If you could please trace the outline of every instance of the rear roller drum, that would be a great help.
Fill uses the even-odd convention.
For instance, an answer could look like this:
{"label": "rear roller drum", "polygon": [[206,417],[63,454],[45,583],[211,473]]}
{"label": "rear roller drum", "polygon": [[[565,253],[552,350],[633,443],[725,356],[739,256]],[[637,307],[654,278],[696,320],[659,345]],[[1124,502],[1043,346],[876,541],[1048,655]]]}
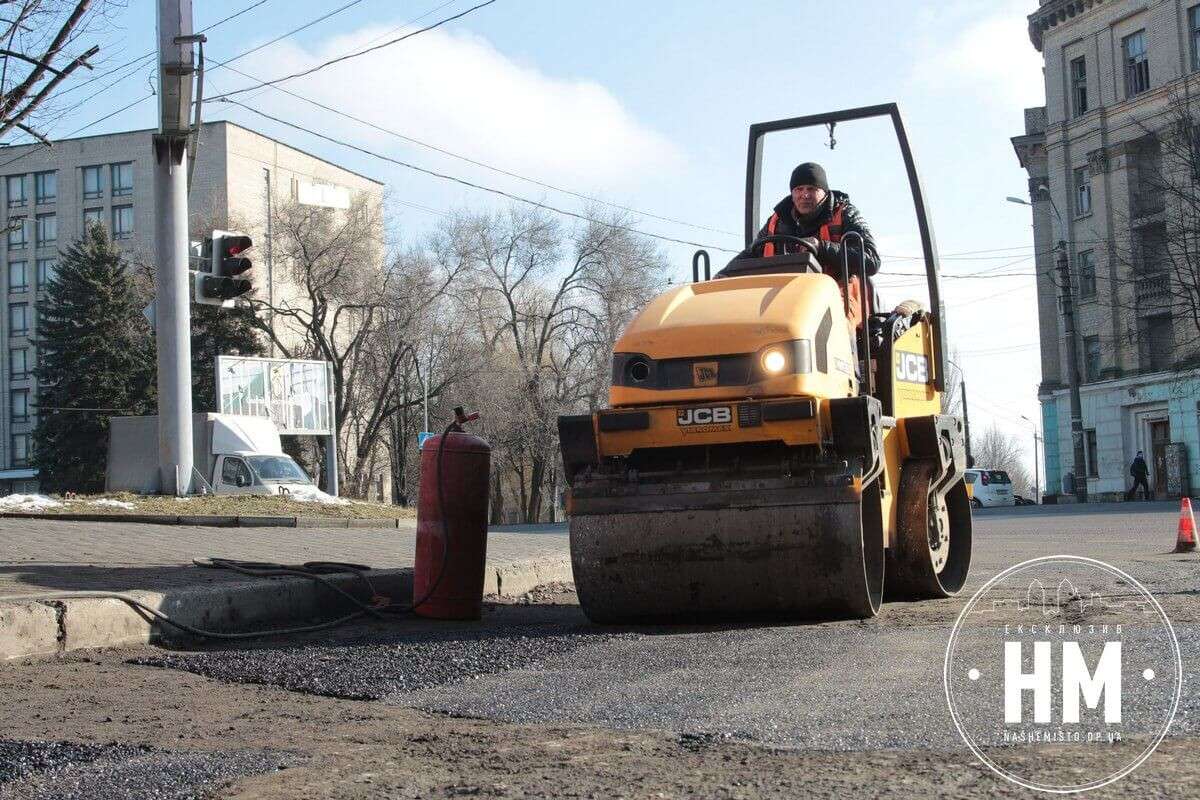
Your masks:
{"label": "rear roller drum", "polygon": [[889,559],[885,590],[889,599],[912,600],[944,598],[957,594],[965,582],[971,559],[971,513],[965,485],[961,480],[952,486],[943,498],[931,493],[937,464],[932,460],[910,459],[903,464],[898,494],[895,546]]}

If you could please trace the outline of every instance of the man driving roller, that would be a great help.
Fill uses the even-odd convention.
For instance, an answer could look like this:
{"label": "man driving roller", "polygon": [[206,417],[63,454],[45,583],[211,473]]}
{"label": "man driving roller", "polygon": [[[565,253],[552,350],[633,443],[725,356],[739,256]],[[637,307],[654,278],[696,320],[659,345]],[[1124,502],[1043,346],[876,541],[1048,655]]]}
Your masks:
{"label": "man driving roller", "polygon": [[[794,236],[805,240],[803,245],[797,242],[768,242],[762,245],[762,256],[768,257],[787,252],[798,252],[801,246],[808,247],[827,274],[840,275],[843,246],[851,249],[851,269],[857,272],[859,247],[856,238],[843,245],[842,240],[847,233],[854,232],[862,236],[867,275],[874,276],[879,269],[879,258],[872,235],[865,221],[846,193],[830,190],[824,167],[809,161],[799,165],[791,173],[790,194],[775,206],[773,213],[758,235],[759,240],[772,235]],[[758,245],[753,245],[742,255],[755,256]]]}

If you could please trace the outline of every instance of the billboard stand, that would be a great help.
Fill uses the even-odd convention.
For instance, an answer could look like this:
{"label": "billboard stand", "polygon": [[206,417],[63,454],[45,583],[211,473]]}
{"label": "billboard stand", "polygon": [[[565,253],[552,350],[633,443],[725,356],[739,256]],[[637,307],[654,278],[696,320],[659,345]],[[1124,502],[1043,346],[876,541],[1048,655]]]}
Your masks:
{"label": "billboard stand", "polygon": [[308,435],[324,437],[326,457],[325,462],[326,489],[330,495],[338,496],[338,466],[336,432],[336,416],[331,365],[325,361],[217,355],[215,371],[216,407],[219,413],[271,418],[280,435]]}
{"label": "billboard stand", "polygon": [[330,392],[328,400],[330,421],[329,426],[330,432],[326,439],[326,461],[325,466],[326,474],[327,494],[339,497],[337,444],[336,435],[336,406],[332,392],[334,383],[332,379],[331,365],[326,362],[327,374],[327,384]]}

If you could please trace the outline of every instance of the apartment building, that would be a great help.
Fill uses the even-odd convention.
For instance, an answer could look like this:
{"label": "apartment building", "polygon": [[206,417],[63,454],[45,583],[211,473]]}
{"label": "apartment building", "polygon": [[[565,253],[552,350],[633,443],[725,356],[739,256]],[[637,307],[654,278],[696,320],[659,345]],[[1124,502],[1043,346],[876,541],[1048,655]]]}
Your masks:
{"label": "apartment building", "polygon": [[1047,106],[1025,110],[1025,133],[1012,139],[1020,164],[1028,171],[1037,259],[1042,378],[1039,392],[1045,436],[1045,463],[1049,493],[1062,492],[1062,480],[1073,468],[1066,344],[1054,259],[1057,242],[1065,242],[1072,274],[1089,498],[1118,500],[1130,485],[1129,466],[1137,451],[1144,451],[1157,496],[1176,496],[1200,485],[1200,369],[1200,329],[1181,312],[1185,274],[1195,253],[1196,219],[1167,184],[1195,190],[1200,151],[1200,3],[1195,0],[1044,0],[1028,18],[1031,43],[1043,56]]}
{"label": "apartment building", "polygon": [[[57,140],[52,147],[25,145],[0,148],[0,177],[4,192],[3,212],[6,235],[0,267],[3,290],[0,360],[0,494],[37,490],[36,472],[31,465],[33,431],[36,425],[36,305],[57,265],[59,250],[80,236],[89,221],[101,222],[131,259],[153,260],[155,214],[152,129]],[[288,200],[311,205],[342,208],[360,192],[382,209],[383,184],[234,123],[221,120],[203,125],[189,196],[192,239],[203,238],[205,226],[234,220],[257,241],[255,278],[261,292],[286,294],[290,291],[270,264],[270,248],[265,247],[268,208]],[[271,274],[274,285],[264,285]]]}

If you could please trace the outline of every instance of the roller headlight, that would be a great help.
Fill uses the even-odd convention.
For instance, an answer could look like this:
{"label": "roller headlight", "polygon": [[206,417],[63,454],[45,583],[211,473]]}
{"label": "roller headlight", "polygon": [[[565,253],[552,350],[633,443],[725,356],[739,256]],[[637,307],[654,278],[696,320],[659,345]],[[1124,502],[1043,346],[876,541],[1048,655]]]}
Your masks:
{"label": "roller headlight", "polygon": [[765,372],[772,375],[776,375],[782,373],[787,366],[787,357],[782,348],[776,347],[771,347],[764,351],[761,356],[761,363]]}

